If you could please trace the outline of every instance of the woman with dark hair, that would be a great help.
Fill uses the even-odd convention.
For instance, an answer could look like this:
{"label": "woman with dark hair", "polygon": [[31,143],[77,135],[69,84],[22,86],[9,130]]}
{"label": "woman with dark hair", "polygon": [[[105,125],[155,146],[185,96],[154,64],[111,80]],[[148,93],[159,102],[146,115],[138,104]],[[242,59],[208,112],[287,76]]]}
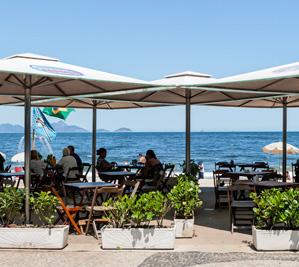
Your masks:
{"label": "woman with dark hair", "polygon": [[163,167],[160,161],[158,160],[156,155],[154,151],[152,150],[147,150],[145,158],[146,158],[145,167],[141,170],[141,174],[142,178],[147,179],[151,179],[155,180],[158,179],[159,174]]}

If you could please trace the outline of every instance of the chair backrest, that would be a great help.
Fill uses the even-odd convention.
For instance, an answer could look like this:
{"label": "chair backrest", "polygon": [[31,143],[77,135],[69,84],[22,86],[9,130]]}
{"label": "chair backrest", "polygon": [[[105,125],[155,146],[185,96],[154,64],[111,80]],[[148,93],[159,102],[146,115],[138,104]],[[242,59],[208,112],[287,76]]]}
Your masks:
{"label": "chair backrest", "polygon": [[239,183],[237,184],[236,184],[229,186],[227,190],[229,203],[230,204],[233,199],[234,195],[234,191],[235,192],[237,193],[235,195],[237,196],[241,191],[246,192],[246,191],[250,193],[251,192],[255,192],[255,188],[254,185],[252,185]]}
{"label": "chair backrest", "polygon": [[81,165],[82,170],[82,174],[86,179],[87,177],[87,176],[91,168],[91,164],[89,163],[82,163],[82,167]]}
{"label": "chair backrest", "polygon": [[174,164],[165,164],[164,167],[164,171],[165,179],[167,179],[167,180],[171,177],[174,170],[175,166]]}
{"label": "chair backrest", "polygon": [[[78,181],[80,179],[81,167],[73,167],[68,169],[67,177],[65,177],[65,182]],[[76,178],[74,177],[70,177],[71,173],[74,173],[72,172],[76,172]]]}
{"label": "chair backrest", "polygon": [[141,182],[137,180],[126,180],[124,183],[125,189],[124,189],[125,191],[128,187],[129,188],[129,192],[131,193],[130,197],[133,198],[136,194],[140,185]]}
{"label": "chair backrest", "polygon": [[124,191],[124,186],[120,187],[114,186],[110,186],[112,187],[106,187],[98,188],[98,187],[94,189],[94,192],[92,201],[92,205],[93,207],[96,203],[96,201],[99,196],[99,195],[103,195],[106,194],[106,199],[110,197],[112,197],[114,198],[122,195]]}
{"label": "chair backrest", "polygon": [[4,172],[9,172],[11,167],[11,165],[7,165],[4,170]]}

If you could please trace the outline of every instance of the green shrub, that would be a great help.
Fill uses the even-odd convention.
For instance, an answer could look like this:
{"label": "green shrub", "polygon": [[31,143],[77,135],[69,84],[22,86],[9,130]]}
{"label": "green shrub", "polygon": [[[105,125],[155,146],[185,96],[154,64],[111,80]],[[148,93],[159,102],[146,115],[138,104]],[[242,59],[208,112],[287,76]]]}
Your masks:
{"label": "green shrub", "polygon": [[253,200],[257,206],[253,209],[254,213],[254,222],[256,227],[260,229],[299,229],[299,190],[291,188],[291,189],[284,191],[279,190],[281,189],[271,189],[262,191],[260,195],[256,193],[251,193],[250,196]]}
{"label": "green shrub", "polygon": [[123,228],[127,226],[134,227],[148,227],[151,221],[156,220],[158,227],[163,227],[163,219],[165,215],[170,208],[169,202],[165,196],[161,192],[155,191],[154,192],[144,193],[139,196],[135,196],[131,198],[125,195],[115,200],[110,199],[103,204],[104,206],[112,208],[105,212],[106,215],[111,221],[112,226],[118,228]]}
{"label": "green shrub", "polygon": [[194,181],[194,177],[182,174],[178,176],[178,183],[171,190],[168,194],[168,198],[170,199],[171,203],[175,210],[177,218],[189,218],[193,215],[193,211],[197,208],[202,206],[202,202],[199,197],[200,189],[197,181]]}
{"label": "green shrub", "polygon": [[1,223],[4,227],[15,222],[16,217],[21,215],[22,207],[23,209],[24,199],[24,192],[13,187],[7,187],[2,191],[4,192],[0,192],[0,217],[2,222]]}
{"label": "green shrub", "polygon": [[41,221],[47,225],[53,225],[56,215],[56,208],[59,202],[57,198],[50,193],[52,192],[39,192],[41,193],[36,193],[30,197],[30,203],[32,204],[33,208],[33,209]]}

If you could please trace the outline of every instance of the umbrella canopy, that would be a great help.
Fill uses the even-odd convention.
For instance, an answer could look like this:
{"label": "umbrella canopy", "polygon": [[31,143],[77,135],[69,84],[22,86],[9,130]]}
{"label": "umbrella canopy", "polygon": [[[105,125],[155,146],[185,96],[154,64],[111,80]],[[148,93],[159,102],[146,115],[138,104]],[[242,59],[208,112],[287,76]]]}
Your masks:
{"label": "umbrella canopy", "polygon": [[[154,85],[160,85],[160,88],[147,88],[139,90],[132,90],[122,94],[114,92],[100,94],[100,99],[107,99],[117,101],[121,100],[126,101],[141,102],[145,103],[170,104],[178,105],[183,104],[185,105],[188,98],[190,98],[190,104],[203,104],[211,102],[216,102],[229,101],[239,99],[263,98],[275,95],[279,96],[283,95],[280,93],[258,92],[251,90],[240,92],[240,90],[228,90],[224,89],[222,90],[215,88],[212,86],[206,87],[207,84],[215,84],[219,80],[211,77],[211,75],[190,71],[186,71],[180,73],[168,75],[163,79],[151,81]],[[88,95],[94,98],[98,97],[98,94]],[[193,86],[195,83],[197,86]],[[190,91],[190,97],[188,94]],[[198,86],[199,85],[205,85],[203,86]]]}
{"label": "umbrella canopy", "polygon": [[[284,176],[286,176],[287,154],[287,107],[299,107],[299,62],[295,62],[295,63],[279,66],[257,71],[229,77],[217,80],[217,81],[207,84],[197,84],[198,87],[208,90],[212,88],[215,90],[224,90],[227,92],[234,90],[241,92],[250,92],[255,91],[263,94],[268,93],[268,98],[262,95],[253,98],[241,99],[240,98],[223,101],[215,100],[205,103],[211,105],[241,107],[276,108],[283,107],[283,156],[282,171]],[[273,94],[286,94],[279,96]]]}
{"label": "umbrella canopy", "polygon": [[26,53],[11,56],[0,60],[0,95],[17,96],[24,95],[24,86],[31,88],[31,96],[60,96],[81,95],[95,93],[114,91],[135,89],[154,86],[147,82],[127,77],[73,65],[64,63],[55,58],[48,57],[34,54]]}
{"label": "umbrella canopy", "polygon": [[11,162],[16,163],[23,163],[25,158],[25,153],[23,152],[16,154],[11,158]]}
{"label": "umbrella canopy", "polygon": [[[265,153],[274,154],[282,154],[283,152],[283,143],[281,142],[276,142],[267,145],[263,147],[262,151]],[[296,147],[290,144],[287,144],[287,154],[299,154],[299,148]]]}

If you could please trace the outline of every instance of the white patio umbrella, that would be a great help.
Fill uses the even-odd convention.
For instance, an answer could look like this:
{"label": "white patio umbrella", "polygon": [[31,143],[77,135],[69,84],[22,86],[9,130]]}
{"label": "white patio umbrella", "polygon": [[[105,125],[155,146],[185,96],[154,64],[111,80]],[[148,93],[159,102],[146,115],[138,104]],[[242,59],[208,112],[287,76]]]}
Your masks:
{"label": "white patio umbrella", "polygon": [[[283,152],[283,142],[277,142],[266,145],[262,149],[262,150],[264,153],[275,154],[282,154]],[[299,148],[296,147],[290,144],[287,144],[287,148],[286,150],[287,154],[299,154]]]}
{"label": "white patio umbrella", "polygon": [[23,152],[21,152],[16,154],[11,158],[11,162],[16,163],[23,163],[25,158],[25,153]]}
{"label": "white patio umbrella", "polygon": [[[231,90],[241,92],[250,92],[255,91],[262,94],[267,93],[268,97],[264,96],[252,98],[250,97],[242,99],[238,98],[237,99],[232,97],[232,99],[223,101],[213,100],[205,103],[207,104],[221,106],[265,108],[283,108],[283,151],[282,170],[284,177],[286,176],[287,154],[287,107],[299,107],[299,62],[289,64],[275,67],[224,78],[205,85],[201,84],[193,84],[192,87],[197,86],[202,89],[225,90],[228,96],[232,96],[230,92]],[[273,94],[285,94],[279,96]]]}
{"label": "white patio umbrella", "polygon": [[153,85],[143,81],[127,77],[68,64],[60,62],[58,59],[32,54],[20,54],[4,58],[0,60],[0,95],[2,100],[2,104],[7,103],[11,103],[12,100],[17,101],[24,100],[25,126],[25,187],[26,199],[25,204],[26,218],[26,222],[29,222],[30,215],[29,212],[29,197],[30,175],[30,158],[31,140],[30,136],[31,114],[31,97],[62,97],[73,96],[103,92],[109,92],[153,87]]}

